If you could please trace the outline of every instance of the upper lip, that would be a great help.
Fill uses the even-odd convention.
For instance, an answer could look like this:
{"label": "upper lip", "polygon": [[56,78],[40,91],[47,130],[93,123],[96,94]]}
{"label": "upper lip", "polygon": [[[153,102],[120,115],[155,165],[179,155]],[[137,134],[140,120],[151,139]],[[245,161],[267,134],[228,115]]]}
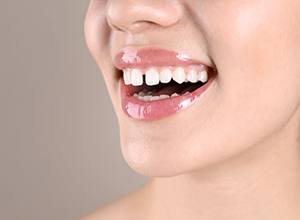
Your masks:
{"label": "upper lip", "polygon": [[150,47],[137,49],[133,47],[125,47],[118,52],[114,58],[114,63],[115,67],[121,70],[128,68],[144,68],[154,66],[185,66],[194,64],[195,65],[204,65],[209,67],[210,66],[198,60],[192,59],[187,54],[181,53],[171,50],[164,49],[155,47]]}

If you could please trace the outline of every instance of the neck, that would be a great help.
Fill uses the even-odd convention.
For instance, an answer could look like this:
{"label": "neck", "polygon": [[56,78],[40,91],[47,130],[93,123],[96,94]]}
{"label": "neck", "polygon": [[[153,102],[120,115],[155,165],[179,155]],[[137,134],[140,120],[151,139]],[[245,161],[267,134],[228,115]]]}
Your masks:
{"label": "neck", "polygon": [[289,220],[300,219],[300,196],[300,158],[298,134],[299,129],[296,125],[291,123],[281,130],[256,146],[251,147],[248,151],[221,163],[190,173],[172,177],[158,178],[154,178],[149,185],[152,193],[151,199],[154,205],[152,209],[155,214],[155,219],[192,219],[244,220],[253,219],[257,220],[270,219],[274,220],[289,219]]}

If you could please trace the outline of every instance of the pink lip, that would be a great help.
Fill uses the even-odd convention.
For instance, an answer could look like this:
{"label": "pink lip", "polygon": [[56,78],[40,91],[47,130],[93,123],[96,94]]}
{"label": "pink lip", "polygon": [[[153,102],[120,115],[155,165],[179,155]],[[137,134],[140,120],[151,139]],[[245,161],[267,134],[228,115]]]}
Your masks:
{"label": "pink lip", "polygon": [[208,82],[207,82],[202,86],[193,92],[182,95],[161,100],[151,101],[144,101],[140,100],[132,95],[128,86],[125,85],[123,80],[120,80],[122,109],[130,117],[135,119],[144,120],[156,120],[173,114],[178,112],[191,106],[210,85],[214,81],[215,77],[214,76],[209,78]]}
{"label": "pink lip", "polygon": [[[193,92],[182,95],[161,100],[151,101],[143,101],[133,96],[132,92],[130,87],[125,85],[123,79],[120,79],[121,101],[123,111],[130,117],[139,120],[156,120],[170,115],[180,111],[192,105],[201,94],[207,89],[214,79],[209,72],[209,80],[202,86]],[[114,61],[117,68],[121,70],[128,68],[146,68],[152,66],[177,66],[200,65],[206,65],[199,61],[191,59],[187,55],[164,49],[156,48],[146,48],[138,50],[134,48],[127,47],[117,54]]]}
{"label": "pink lip", "polygon": [[186,54],[159,48],[149,47],[150,48],[137,49],[130,47],[126,47],[119,52],[115,57],[114,63],[117,68],[121,70],[128,68],[145,68],[151,66],[185,66],[194,64],[197,65],[204,65],[209,66],[197,60],[192,59]]}

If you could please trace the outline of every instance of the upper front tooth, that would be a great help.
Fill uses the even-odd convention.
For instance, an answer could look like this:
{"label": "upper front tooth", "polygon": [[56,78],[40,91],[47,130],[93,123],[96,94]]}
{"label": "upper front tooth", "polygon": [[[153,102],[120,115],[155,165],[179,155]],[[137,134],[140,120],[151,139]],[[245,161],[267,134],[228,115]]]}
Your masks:
{"label": "upper front tooth", "polygon": [[187,80],[193,83],[196,83],[198,81],[198,77],[197,72],[195,69],[190,69],[188,72],[187,76]]}
{"label": "upper front tooth", "polygon": [[129,69],[125,69],[124,71],[123,69],[123,77],[125,85],[130,85],[131,83],[131,73]]}
{"label": "upper front tooth", "polygon": [[139,86],[143,84],[143,79],[142,72],[138,69],[132,69],[131,72],[131,81],[132,85],[137,86]]}
{"label": "upper front tooth", "polygon": [[180,84],[184,82],[186,77],[185,78],[185,73],[184,68],[180,67],[178,67],[174,70],[173,75],[173,80]]}
{"label": "upper front tooth", "polygon": [[[172,79],[178,83],[181,84],[184,82],[190,82],[195,83],[198,81],[200,81],[204,83],[208,81],[208,74],[206,70],[197,71],[194,67],[188,70],[186,75],[185,70],[183,67],[177,67],[172,71],[170,68],[166,67],[162,68],[159,72],[156,68],[152,67],[145,72],[145,83],[150,86],[154,85],[158,85],[160,82],[163,83],[169,83]],[[125,85],[141,86],[143,83],[143,70],[136,68],[132,68],[134,69],[127,69],[123,70],[123,77]]]}
{"label": "upper front tooth", "polygon": [[160,72],[160,82],[165,83],[169,83],[171,81],[172,77],[172,71],[168,68],[163,68]]}
{"label": "upper front tooth", "polygon": [[203,70],[199,73],[198,80],[204,83],[207,82],[208,78],[208,74],[206,70]]}
{"label": "upper front tooth", "polygon": [[156,85],[159,84],[159,74],[157,70],[153,68],[150,68],[150,69],[146,71],[146,84],[150,86],[152,85]]}

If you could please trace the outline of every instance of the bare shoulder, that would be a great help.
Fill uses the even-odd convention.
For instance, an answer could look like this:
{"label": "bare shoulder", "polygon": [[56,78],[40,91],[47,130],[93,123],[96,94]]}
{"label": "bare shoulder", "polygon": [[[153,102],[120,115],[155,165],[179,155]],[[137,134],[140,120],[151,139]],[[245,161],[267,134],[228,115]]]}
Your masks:
{"label": "bare shoulder", "polygon": [[145,216],[146,204],[147,193],[146,186],[144,186],[115,201],[105,205],[101,207],[92,213],[80,219],[81,220],[128,220],[143,219],[142,216]]}

